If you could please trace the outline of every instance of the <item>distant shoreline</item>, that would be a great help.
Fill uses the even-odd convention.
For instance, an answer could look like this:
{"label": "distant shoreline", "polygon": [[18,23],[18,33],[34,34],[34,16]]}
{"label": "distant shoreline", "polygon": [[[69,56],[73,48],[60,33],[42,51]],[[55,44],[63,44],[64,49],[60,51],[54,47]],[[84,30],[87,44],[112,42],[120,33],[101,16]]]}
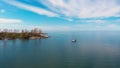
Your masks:
{"label": "distant shoreline", "polygon": [[41,39],[50,37],[46,34],[48,33],[43,33],[40,29],[36,28],[34,29],[27,31],[29,30],[20,30],[22,31],[16,30],[12,30],[4,29],[1,31],[0,32],[0,40],[12,40],[19,39],[23,40],[27,39],[25,40],[34,39]]}

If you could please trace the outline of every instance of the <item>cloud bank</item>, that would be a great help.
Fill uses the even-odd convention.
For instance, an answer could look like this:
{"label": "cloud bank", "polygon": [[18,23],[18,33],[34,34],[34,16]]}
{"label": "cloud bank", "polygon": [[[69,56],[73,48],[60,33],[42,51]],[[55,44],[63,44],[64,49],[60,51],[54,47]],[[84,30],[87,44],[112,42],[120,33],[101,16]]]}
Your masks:
{"label": "cloud bank", "polygon": [[[42,6],[37,6],[33,3],[34,4],[29,4],[28,2],[24,3],[25,2],[20,2],[20,0],[1,0],[4,2],[17,7],[22,9],[30,11],[36,13],[40,15],[44,15],[50,17],[56,17],[63,18],[69,21],[73,21],[84,22],[85,24],[81,25],[83,24],[77,24],[81,26],[74,26],[75,28],[75,30],[120,30],[119,25],[120,24],[113,24],[115,23],[119,23],[120,21],[118,18],[120,18],[120,2],[117,2],[120,0],[35,0],[32,2],[38,2],[36,3],[41,5],[41,4],[45,7],[47,8],[40,7]],[[74,29],[70,26],[59,26],[61,27],[57,26],[56,27],[50,26],[29,26],[30,28],[35,27],[40,27],[46,30],[54,30],[54,28],[58,28],[56,30],[62,29],[62,28],[67,30],[71,30]],[[8,23],[8,22],[11,23],[18,23],[22,20],[4,19],[0,19],[1,22]],[[97,23],[97,25],[91,25],[87,23]],[[100,25],[100,24],[104,24],[105,25]],[[115,18],[112,18],[113,17]]]}
{"label": "cloud bank", "polygon": [[46,10],[42,8],[33,6],[28,4],[22,3],[18,1],[14,0],[2,0],[5,2],[20,8],[23,9],[28,10],[41,15],[45,15],[51,17],[57,17],[58,15],[52,12]]}
{"label": "cloud bank", "polygon": [[99,18],[104,17],[120,17],[120,3],[119,5],[118,0],[35,0],[38,2],[41,4],[42,4],[49,9],[50,10],[48,10],[44,8],[38,7],[33,6],[35,5],[31,5],[20,2],[17,0],[2,0],[5,2],[18,7],[23,9],[31,11],[39,14],[42,15],[50,16],[55,17],[61,16],[62,17],[69,18],[67,19],[74,18],[94,18],[99,17],[97,18],[101,17]]}
{"label": "cloud bank", "polygon": [[88,18],[101,17],[105,17],[116,16],[120,16],[120,6],[118,3],[117,5],[117,0],[49,0],[43,1],[45,0],[39,0],[39,2],[40,2],[46,6],[50,9],[56,12],[64,15],[68,17],[72,17],[83,18]]}
{"label": "cloud bank", "polygon": [[18,23],[22,23],[22,20],[16,19],[12,19],[0,18],[0,24],[13,24]]}

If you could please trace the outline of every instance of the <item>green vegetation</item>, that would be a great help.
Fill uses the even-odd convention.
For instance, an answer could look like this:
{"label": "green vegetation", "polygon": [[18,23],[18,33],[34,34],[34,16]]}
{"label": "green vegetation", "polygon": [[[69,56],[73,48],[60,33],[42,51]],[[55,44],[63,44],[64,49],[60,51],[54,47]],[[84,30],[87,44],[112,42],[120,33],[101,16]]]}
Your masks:
{"label": "green vegetation", "polygon": [[49,37],[45,34],[47,33],[42,33],[42,31],[40,29],[36,28],[35,29],[29,30],[20,30],[22,31],[18,30],[12,30],[4,29],[0,31],[0,40],[6,40],[7,39],[8,40],[13,39],[11,40],[16,39],[36,39],[47,38]]}

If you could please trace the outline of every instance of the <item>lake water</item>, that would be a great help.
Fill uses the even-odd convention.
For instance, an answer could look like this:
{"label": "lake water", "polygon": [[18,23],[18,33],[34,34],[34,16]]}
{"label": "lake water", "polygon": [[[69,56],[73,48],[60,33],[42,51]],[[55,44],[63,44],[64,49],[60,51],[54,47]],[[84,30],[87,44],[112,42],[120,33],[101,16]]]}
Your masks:
{"label": "lake water", "polygon": [[[106,31],[108,32],[102,31],[98,32],[88,32],[82,31],[80,32],[75,32],[74,36],[73,34],[72,36],[73,32],[52,32],[48,33],[51,37],[47,39],[35,40],[12,40],[0,41],[0,68],[120,68],[120,32],[114,32]],[[71,43],[72,38],[74,38],[78,41],[75,43]]]}

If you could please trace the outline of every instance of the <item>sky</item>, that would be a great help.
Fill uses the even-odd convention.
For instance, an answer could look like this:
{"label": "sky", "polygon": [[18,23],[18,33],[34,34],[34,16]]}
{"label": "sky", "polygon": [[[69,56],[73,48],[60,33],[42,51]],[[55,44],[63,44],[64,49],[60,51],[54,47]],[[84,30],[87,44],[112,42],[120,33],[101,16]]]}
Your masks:
{"label": "sky", "polygon": [[53,30],[58,31],[64,31],[79,30],[83,31],[100,30],[120,30],[120,0],[0,0],[0,29],[8,28],[9,29],[26,29],[39,28],[43,30],[49,31]]}

